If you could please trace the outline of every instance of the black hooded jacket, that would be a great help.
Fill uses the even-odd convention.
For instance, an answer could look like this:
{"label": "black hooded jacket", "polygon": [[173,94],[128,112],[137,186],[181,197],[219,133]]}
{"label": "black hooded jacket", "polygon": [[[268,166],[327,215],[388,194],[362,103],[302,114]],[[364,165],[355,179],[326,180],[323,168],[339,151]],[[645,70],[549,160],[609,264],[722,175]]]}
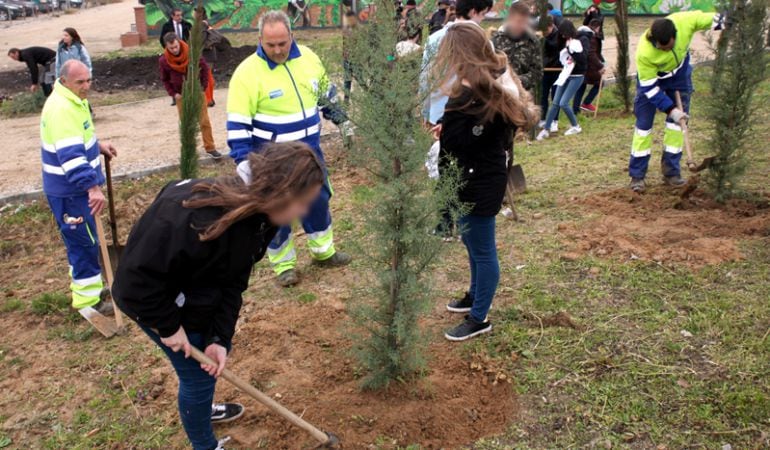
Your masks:
{"label": "black hooded jacket", "polygon": [[242,302],[242,292],[246,290],[253,265],[263,257],[269,243],[278,231],[265,215],[259,214],[248,217],[233,224],[218,238],[202,243],[198,234],[207,226],[221,217],[225,211],[220,207],[187,208],[182,205],[183,201],[205,194],[193,193],[191,188],[201,182],[213,180],[182,180],[167,184],[132,229],[118,266],[112,293],[120,309],[141,325],[158,330],[161,337],[171,336],[182,326],[187,333],[200,333],[205,336],[206,344],[218,343],[229,348]]}

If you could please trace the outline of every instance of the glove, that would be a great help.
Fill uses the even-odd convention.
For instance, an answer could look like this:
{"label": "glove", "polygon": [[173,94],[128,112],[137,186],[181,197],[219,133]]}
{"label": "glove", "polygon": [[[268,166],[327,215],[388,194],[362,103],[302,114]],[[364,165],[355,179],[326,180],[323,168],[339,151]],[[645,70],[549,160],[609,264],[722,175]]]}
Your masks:
{"label": "glove", "polygon": [[689,115],[680,109],[679,108],[675,108],[671,110],[669,114],[669,118],[674,122],[678,124],[683,120],[687,121],[689,119]]}
{"label": "glove", "polygon": [[241,162],[237,165],[236,172],[244,182],[244,183],[249,184],[251,181],[251,171],[248,159]]}
{"label": "glove", "polygon": [[344,122],[339,125],[339,128],[341,132],[344,137],[353,137],[355,134],[355,127],[349,120]]}

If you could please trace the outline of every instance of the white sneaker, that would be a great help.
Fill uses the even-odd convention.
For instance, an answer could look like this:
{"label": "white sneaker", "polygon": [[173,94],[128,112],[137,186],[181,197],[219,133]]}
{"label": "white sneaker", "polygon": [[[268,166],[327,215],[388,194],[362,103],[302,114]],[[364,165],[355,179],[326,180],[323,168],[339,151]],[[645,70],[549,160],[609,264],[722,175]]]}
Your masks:
{"label": "white sneaker", "polygon": [[558,122],[553,121],[551,125],[550,130],[551,133],[555,133],[558,132]]}
{"label": "white sneaker", "polygon": [[582,128],[578,125],[577,125],[568,129],[564,134],[566,136],[578,134],[582,132]]}
{"label": "white sneaker", "polygon": [[225,450],[223,446],[229,441],[232,439],[228,436],[222,439],[218,440],[218,445],[215,450]]}
{"label": "white sneaker", "polygon": [[550,135],[549,131],[544,128],[540,132],[537,136],[536,139],[537,141],[541,141],[549,137]]}

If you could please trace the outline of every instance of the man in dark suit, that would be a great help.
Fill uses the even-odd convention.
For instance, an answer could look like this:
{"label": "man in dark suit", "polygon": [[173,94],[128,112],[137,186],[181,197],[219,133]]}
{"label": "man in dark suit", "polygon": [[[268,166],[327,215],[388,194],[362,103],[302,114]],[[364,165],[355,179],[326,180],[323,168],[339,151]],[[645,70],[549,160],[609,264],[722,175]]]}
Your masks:
{"label": "man in dark suit", "polygon": [[162,47],[165,47],[163,37],[170,32],[176,34],[179,39],[186,42],[189,40],[190,35],[190,31],[192,27],[191,23],[183,19],[183,14],[182,10],[178,8],[173,8],[170,20],[163,25],[160,34],[160,43]]}

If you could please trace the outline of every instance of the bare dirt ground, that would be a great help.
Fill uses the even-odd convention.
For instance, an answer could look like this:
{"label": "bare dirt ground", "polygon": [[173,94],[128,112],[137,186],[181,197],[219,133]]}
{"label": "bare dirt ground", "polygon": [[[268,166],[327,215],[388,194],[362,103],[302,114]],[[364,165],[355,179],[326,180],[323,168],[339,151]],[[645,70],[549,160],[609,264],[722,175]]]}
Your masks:
{"label": "bare dirt ground", "polygon": [[7,58],[4,53],[11,47],[45,46],[54,49],[61,38],[61,30],[66,27],[73,27],[77,29],[92,56],[103,54],[120,48],[120,35],[129,31],[134,20],[133,8],[137,3],[133,1],[126,0],[118,3],[78,10],[71,14],[58,13],[54,14],[42,14],[35,18],[14,21],[9,24],[0,25],[0,46],[3,56],[0,60],[0,71],[18,69],[22,64]]}
{"label": "bare dirt ground", "polygon": [[571,206],[593,215],[585,221],[560,224],[559,231],[568,237],[565,243],[575,253],[569,252],[562,256],[568,260],[585,253],[600,257],[610,257],[625,260],[640,259],[666,264],[684,265],[697,268],[742,259],[739,241],[770,235],[770,198],[760,202],[734,199],[724,204],[718,203],[701,191],[697,191],[687,200],[681,199],[677,192],[656,186],[644,195],[634,194],[625,188],[601,192],[575,201]]}

